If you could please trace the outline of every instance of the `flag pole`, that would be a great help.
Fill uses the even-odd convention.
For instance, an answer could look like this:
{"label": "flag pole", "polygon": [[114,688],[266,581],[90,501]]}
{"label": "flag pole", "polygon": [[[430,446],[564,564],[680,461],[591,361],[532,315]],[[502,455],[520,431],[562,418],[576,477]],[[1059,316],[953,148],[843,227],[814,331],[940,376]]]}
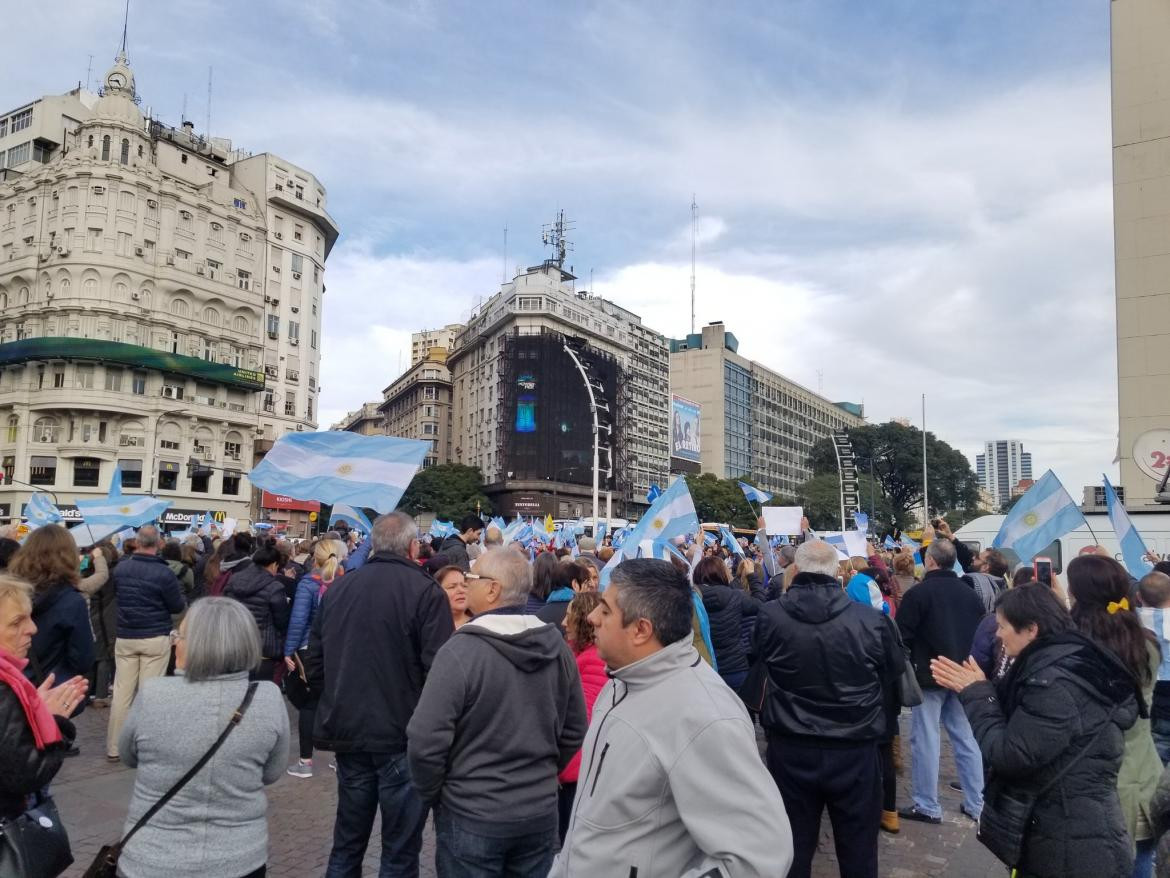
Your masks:
{"label": "flag pole", "polygon": [[929,523],[928,490],[927,455],[926,420],[926,396],[924,392],[922,395],[922,423],[923,445],[923,529],[925,529]]}

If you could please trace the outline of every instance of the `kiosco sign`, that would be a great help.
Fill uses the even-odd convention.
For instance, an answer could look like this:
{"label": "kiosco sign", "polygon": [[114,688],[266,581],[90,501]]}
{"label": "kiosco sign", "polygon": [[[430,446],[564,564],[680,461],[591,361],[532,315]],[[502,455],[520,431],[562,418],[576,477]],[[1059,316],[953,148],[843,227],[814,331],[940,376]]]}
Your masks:
{"label": "kiosco sign", "polygon": [[262,495],[261,507],[265,509],[275,509],[310,512],[319,512],[321,504],[317,501],[300,500],[281,495],[274,494],[264,491]]}

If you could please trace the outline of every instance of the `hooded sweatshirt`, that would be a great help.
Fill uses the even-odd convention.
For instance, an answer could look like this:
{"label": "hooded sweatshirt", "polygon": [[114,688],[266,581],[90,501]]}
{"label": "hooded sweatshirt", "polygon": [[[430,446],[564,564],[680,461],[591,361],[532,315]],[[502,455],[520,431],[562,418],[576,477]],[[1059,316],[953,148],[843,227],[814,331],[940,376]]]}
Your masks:
{"label": "hooded sweatshirt", "polygon": [[439,802],[480,834],[506,838],[557,829],[557,773],[568,764],[583,742],[587,721],[582,687],[575,659],[557,628],[527,614],[484,614],[463,625],[437,653],[407,730],[410,776],[425,803]]}

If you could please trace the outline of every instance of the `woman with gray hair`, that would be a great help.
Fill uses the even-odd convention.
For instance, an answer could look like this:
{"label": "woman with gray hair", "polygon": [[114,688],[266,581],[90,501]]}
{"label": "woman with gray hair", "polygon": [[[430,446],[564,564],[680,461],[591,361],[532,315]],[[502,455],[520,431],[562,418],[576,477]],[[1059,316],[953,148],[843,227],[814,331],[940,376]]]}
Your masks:
{"label": "woman with gray hair", "polygon": [[267,802],[262,786],[273,783],[284,773],[289,745],[289,721],[280,690],[272,682],[258,682],[248,704],[249,673],[261,663],[260,633],[250,612],[234,599],[213,597],[195,601],[172,638],[176,653],[176,676],[149,679],[140,691],[119,737],[119,751],[123,764],[139,769],[126,823],[127,832],[211,748],[239,710],[244,715],[206,765],[124,845],[117,873],[132,878],[166,874],[194,878],[251,878],[265,875],[267,855]]}

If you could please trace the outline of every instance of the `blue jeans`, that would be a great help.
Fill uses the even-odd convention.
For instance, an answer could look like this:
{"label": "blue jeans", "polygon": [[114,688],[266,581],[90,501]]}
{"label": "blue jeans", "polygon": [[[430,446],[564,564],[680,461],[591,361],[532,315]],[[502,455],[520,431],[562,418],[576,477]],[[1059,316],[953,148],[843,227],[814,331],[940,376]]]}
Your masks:
{"label": "blue jeans", "polygon": [[1153,874],[1154,860],[1157,842],[1153,838],[1136,842],[1136,855],[1132,878],[1152,878]]}
{"label": "blue jeans", "polygon": [[537,878],[546,878],[559,848],[558,832],[555,824],[545,830],[517,836],[499,838],[474,831],[468,822],[444,808],[439,808],[436,817],[436,867],[439,878]]}
{"label": "blue jeans", "polygon": [[965,712],[956,694],[948,690],[923,688],[923,704],[912,709],[912,797],[914,805],[921,811],[933,817],[942,817],[942,811],[938,799],[938,781],[940,754],[940,722],[946,729],[951,742],[962,791],[964,809],[976,819],[982,811],[984,780],[982,759]]}
{"label": "blue jeans", "polygon": [[380,808],[382,843],[379,878],[417,878],[426,811],[410,780],[405,753],[355,753],[336,753],[338,788],[338,801],[332,848],[325,878],[361,878],[363,862],[375,816]]}

